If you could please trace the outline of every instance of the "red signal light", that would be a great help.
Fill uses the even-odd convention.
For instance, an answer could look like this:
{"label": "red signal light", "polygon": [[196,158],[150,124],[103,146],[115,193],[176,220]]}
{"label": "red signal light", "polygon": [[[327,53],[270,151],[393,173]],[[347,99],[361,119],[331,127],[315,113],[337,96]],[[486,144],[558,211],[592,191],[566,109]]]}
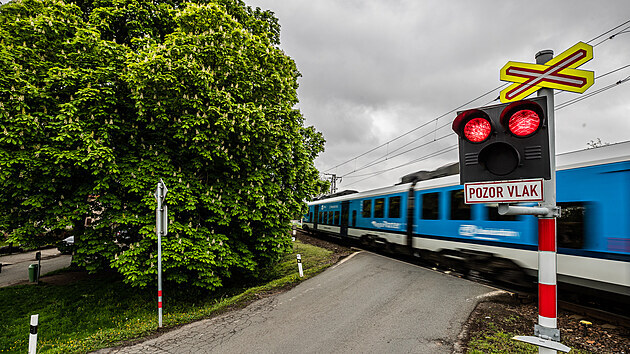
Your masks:
{"label": "red signal light", "polygon": [[463,132],[465,138],[470,141],[477,143],[485,141],[489,137],[491,133],[492,129],[490,122],[486,119],[477,117],[470,120],[464,125]]}
{"label": "red signal light", "polygon": [[527,109],[517,111],[510,116],[508,123],[508,128],[510,132],[516,136],[521,137],[526,137],[531,135],[537,131],[541,123],[541,119],[539,115],[535,112],[531,110]]}

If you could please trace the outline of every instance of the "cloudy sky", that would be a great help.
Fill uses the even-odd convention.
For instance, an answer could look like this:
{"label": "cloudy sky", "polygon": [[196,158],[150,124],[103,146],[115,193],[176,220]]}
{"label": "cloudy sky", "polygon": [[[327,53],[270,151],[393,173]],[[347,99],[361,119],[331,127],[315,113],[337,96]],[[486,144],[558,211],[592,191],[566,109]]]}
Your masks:
{"label": "cloudy sky", "polygon": [[[552,49],[557,55],[580,41],[594,45],[594,59],[579,68],[595,71],[596,83],[583,95],[560,91],[555,97],[556,109],[557,153],[586,149],[588,142],[599,139],[606,144],[630,140],[630,83],[613,84],[630,76],[630,0],[497,1],[474,0],[243,0],[250,6],[272,10],[281,21],[281,48],[295,60],[302,75],[299,88],[300,108],[308,125],[312,125],[326,137],[326,151],[315,162],[321,173],[333,173],[342,178],[338,188],[362,190],[393,185],[404,175],[419,170],[430,170],[457,160],[457,139],[449,127],[458,110],[494,104],[500,90],[499,69],[509,61],[535,63],[534,55],[540,50]],[[611,85],[615,87],[565,107],[561,106]]]}
{"label": "cloudy sky", "polygon": [[[534,55],[540,50],[552,49],[557,55],[580,41],[594,45],[594,59],[579,68],[595,72],[596,83],[582,95],[562,91],[555,96],[556,107],[557,153],[586,149],[590,141],[599,139],[606,144],[630,140],[630,83],[621,84],[588,98],[562,108],[562,103],[587,95],[630,76],[630,66],[597,79],[597,77],[630,64],[630,1],[546,1],[342,0],[245,0],[248,5],[272,10],[281,21],[281,48],[295,60],[302,75],[299,88],[300,108],[306,119],[306,124],[315,126],[326,137],[326,151],[315,162],[320,171],[343,177],[338,189],[364,190],[396,184],[401,176],[419,170],[429,170],[457,160],[457,140],[450,127],[457,107],[471,108],[494,104],[500,90],[499,69],[509,61],[535,63]],[[622,24],[624,25],[600,38],[593,39]],[[410,131],[410,133],[387,144],[391,140]],[[619,32],[612,40],[605,39]]]}

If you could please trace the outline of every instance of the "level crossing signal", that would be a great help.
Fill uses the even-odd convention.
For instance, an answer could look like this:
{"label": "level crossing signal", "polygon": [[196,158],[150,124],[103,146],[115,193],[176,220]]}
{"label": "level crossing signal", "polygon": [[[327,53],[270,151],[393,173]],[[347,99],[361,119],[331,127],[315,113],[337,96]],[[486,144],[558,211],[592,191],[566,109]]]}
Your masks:
{"label": "level crossing signal", "polygon": [[459,149],[460,179],[461,183],[539,178],[550,179],[549,135],[547,123],[547,100],[544,96],[531,99],[461,111],[453,121],[452,128],[459,136]]}

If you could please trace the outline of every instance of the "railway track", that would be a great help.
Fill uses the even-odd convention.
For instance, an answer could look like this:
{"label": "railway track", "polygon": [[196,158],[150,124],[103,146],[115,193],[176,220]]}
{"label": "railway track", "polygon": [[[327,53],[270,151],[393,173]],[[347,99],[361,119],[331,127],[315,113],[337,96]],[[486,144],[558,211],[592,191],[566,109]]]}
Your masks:
{"label": "railway track", "polygon": [[[578,293],[571,293],[567,290],[563,289],[559,289],[557,305],[559,310],[563,310],[590,318],[604,321],[630,329],[630,315],[628,314],[630,303],[630,299],[626,298],[617,298],[597,297],[597,295],[586,295]],[[476,282],[491,286],[511,293],[513,298],[520,303],[533,303],[537,302],[537,292],[534,283],[531,289],[523,289],[515,288],[507,284],[479,276],[471,272],[473,274],[463,274],[453,270],[428,265],[412,260],[408,260],[415,264],[435,270],[440,271],[448,275],[461,277]],[[571,298],[571,300],[563,300],[563,298]]]}

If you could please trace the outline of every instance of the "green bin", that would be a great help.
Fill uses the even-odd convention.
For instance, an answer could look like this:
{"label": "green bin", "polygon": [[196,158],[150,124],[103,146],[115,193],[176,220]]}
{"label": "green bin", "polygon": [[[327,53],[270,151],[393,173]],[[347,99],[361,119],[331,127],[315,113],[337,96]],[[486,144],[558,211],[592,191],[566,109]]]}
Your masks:
{"label": "green bin", "polygon": [[39,265],[37,264],[31,264],[28,269],[29,275],[29,281],[32,282],[36,282],[38,277],[39,269]]}

